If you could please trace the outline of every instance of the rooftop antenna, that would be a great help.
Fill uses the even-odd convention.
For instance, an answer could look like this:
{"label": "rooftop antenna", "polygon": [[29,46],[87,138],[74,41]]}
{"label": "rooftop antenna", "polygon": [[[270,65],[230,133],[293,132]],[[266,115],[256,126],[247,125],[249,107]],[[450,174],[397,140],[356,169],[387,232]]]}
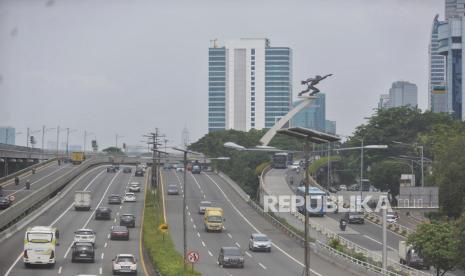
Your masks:
{"label": "rooftop antenna", "polygon": [[218,48],[217,42],[218,40],[216,37],[215,39],[211,39],[210,42],[213,42],[213,48]]}

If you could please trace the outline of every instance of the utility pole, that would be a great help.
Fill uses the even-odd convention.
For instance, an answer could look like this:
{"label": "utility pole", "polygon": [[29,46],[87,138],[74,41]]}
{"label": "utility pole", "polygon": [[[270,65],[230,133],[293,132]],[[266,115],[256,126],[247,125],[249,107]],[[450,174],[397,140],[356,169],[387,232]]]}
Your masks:
{"label": "utility pole", "polygon": [[424,187],[424,146],[422,145],[420,146],[419,146],[421,153],[421,183],[423,189]]}
{"label": "utility pole", "polygon": [[68,128],[66,128],[67,133],[66,148],[66,157],[69,158],[69,137],[70,129]]}
{"label": "utility pole", "polygon": [[26,147],[28,148],[29,146],[29,139],[30,133],[30,129],[28,126],[27,131],[26,139],[27,141]]}
{"label": "utility pole", "polygon": [[[363,169],[364,171],[363,165],[364,147],[364,138],[362,138],[361,141],[361,157],[360,174],[360,205],[362,201],[363,181]],[[359,208],[358,206],[357,208]]]}
{"label": "utility pole", "polygon": [[304,236],[305,243],[304,250],[305,250],[304,254],[305,262],[305,271],[304,275],[307,276],[311,275],[310,274],[310,261],[309,242],[308,238],[309,226],[309,216],[307,208],[307,204],[309,199],[308,197],[309,193],[309,174],[308,170],[309,164],[310,147],[308,139],[305,139],[304,151],[305,159],[305,182],[304,205],[304,215],[305,217],[304,222],[305,226],[304,229],[305,229],[304,233],[305,237]]}
{"label": "utility pole", "polygon": [[60,126],[57,126],[57,134],[56,149],[56,153],[58,159],[59,151],[59,140]]}
{"label": "utility pole", "polygon": [[44,128],[46,128],[44,124],[42,127],[42,145],[41,150],[42,148],[42,155],[44,151],[44,145],[45,133],[46,129]]}

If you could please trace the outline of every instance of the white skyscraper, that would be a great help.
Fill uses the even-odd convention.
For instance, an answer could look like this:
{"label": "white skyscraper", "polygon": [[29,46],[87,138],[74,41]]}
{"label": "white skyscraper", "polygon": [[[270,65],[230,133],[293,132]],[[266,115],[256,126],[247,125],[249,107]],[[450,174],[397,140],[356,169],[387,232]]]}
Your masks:
{"label": "white skyscraper", "polygon": [[292,100],[291,96],[292,86],[292,50],[287,47],[270,47],[268,38],[251,38],[227,41],[224,47],[218,47],[215,42],[214,47],[209,49],[209,132],[214,131],[228,129],[247,131],[251,129],[258,129],[269,128],[289,111]]}
{"label": "white skyscraper", "polygon": [[392,86],[389,91],[389,107],[395,107],[406,106],[417,107],[418,103],[417,98],[417,90],[418,90],[416,85],[412,83],[404,81],[397,81],[392,84]]}

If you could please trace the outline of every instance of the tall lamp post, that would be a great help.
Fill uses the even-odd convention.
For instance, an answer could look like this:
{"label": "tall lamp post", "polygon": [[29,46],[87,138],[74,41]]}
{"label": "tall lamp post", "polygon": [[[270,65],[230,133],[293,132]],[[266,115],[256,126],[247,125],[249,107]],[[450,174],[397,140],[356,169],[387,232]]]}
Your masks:
{"label": "tall lamp post", "polygon": [[424,147],[423,145],[419,145],[415,143],[413,144],[396,141],[392,141],[393,143],[401,145],[410,146],[420,149],[421,167],[421,186],[424,187]]}
{"label": "tall lamp post", "polygon": [[69,157],[69,134],[78,131],[74,129],[70,130],[70,128],[66,128],[67,133],[66,148],[66,155],[68,159]]}
{"label": "tall lamp post", "polygon": [[183,152],[184,171],[183,174],[183,192],[184,190],[183,197],[183,253],[184,271],[186,271],[187,267],[186,259],[187,255],[187,223],[186,218],[187,220],[186,213],[186,195],[187,191],[186,186],[186,182],[187,160],[187,155],[188,153],[193,154],[200,154],[195,152],[184,149],[174,147],[171,149],[178,151]]}
{"label": "tall lamp post", "polygon": [[339,141],[341,139],[337,136],[328,134],[304,128],[297,127],[293,128],[283,129],[276,131],[278,133],[304,140],[305,171],[305,178],[304,211],[305,221],[304,219],[305,226],[304,237],[305,241],[304,252],[305,263],[305,267],[304,276],[310,276],[310,262],[309,239],[308,235],[309,229],[309,219],[307,207],[307,203],[309,194],[309,190],[310,182],[308,169],[309,165],[310,149],[310,142],[320,144]]}

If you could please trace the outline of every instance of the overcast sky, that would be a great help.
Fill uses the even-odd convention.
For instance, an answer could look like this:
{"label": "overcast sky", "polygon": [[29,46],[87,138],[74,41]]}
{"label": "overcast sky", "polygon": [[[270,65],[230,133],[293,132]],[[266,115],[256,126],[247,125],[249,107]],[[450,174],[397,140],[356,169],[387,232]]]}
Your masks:
{"label": "overcast sky", "polygon": [[[114,145],[116,132],[123,137],[119,139],[133,145],[139,143],[141,135],[157,127],[175,144],[180,144],[182,129],[186,126],[190,133],[190,140],[194,141],[207,132],[208,76],[208,49],[211,39],[218,38],[220,46],[227,40],[245,37],[267,37],[273,46],[290,46],[293,50],[294,97],[301,90],[300,80],[318,74],[334,73],[333,77],[322,83],[319,88],[327,94],[327,119],[337,120],[337,133],[348,135],[369,116],[377,105],[380,94],[387,93],[393,81],[404,80],[418,84],[419,108],[427,108],[428,62],[428,47],[431,24],[436,13],[443,19],[443,0],[194,0],[9,0],[0,0],[0,125],[10,125],[25,133],[25,128],[40,129],[42,125],[76,129],[70,136],[70,144],[82,144],[84,130],[94,132],[101,146]],[[24,144],[26,139],[24,134],[17,136],[18,144]],[[46,140],[56,140],[54,133],[48,133]]]}

